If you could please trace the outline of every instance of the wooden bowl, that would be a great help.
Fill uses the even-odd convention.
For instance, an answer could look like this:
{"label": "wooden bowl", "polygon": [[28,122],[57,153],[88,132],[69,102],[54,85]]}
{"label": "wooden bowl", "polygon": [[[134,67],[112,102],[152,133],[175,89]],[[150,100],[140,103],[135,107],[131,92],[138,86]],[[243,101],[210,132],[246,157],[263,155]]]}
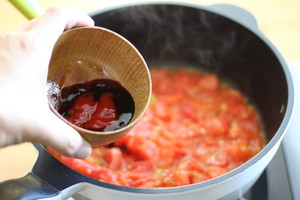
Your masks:
{"label": "wooden bowl", "polygon": [[81,128],[71,123],[59,114],[57,110],[50,104],[51,110],[62,120],[78,131],[82,136],[86,140],[93,146],[97,146],[110,143],[127,133],[139,120],[147,108],[150,101],[151,93],[151,80],[149,70],[143,58],[133,45],[121,36],[109,30],[98,27],[85,27],[72,29],[64,32],[58,40],[54,48],[49,67],[48,78],[48,82],[57,83],[61,89],[75,84],[97,79],[110,79],[118,82],[130,93],[133,98],[135,106],[135,110],[132,119],[128,125],[118,130],[105,132],[93,131]]}

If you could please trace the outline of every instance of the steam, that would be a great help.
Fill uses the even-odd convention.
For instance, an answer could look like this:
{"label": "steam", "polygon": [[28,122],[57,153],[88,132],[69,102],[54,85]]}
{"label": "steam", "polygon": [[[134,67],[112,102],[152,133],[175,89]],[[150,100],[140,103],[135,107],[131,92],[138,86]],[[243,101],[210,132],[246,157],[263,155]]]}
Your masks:
{"label": "steam", "polygon": [[[124,23],[121,28],[121,34],[132,40],[145,57],[151,56],[151,60],[155,57],[159,60],[172,57],[180,58],[182,56],[182,61],[189,59],[196,63],[214,67],[216,71],[221,64],[222,60],[227,58],[239,59],[238,57],[233,58],[235,55],[231,53],[245,47],[249,39],[244,37],[243,43],[238,44],[238,30],[230,23],[223,17],[195,8],[181,6],[159,5],[140,5],[119,9],[115,11],[115,17],[123,19]],[[136,38],[142,38],[135,42]]]}

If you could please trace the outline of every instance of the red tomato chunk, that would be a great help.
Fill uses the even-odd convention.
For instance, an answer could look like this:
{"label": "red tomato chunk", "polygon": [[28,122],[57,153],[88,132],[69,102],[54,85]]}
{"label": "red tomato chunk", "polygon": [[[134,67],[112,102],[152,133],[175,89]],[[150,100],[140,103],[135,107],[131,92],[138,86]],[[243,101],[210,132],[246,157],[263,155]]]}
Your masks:
{"label": "red tomato chunk", "polygon": [[74,124],[81,127],[91,130],[102,130],[109,125],[118,118],[116,111],[115,106],[112,99],[114,94],[109,93],[105,93],[99,98],[98,102],[94,101],[94,97],[90,94],[84,93],[77,98],[74,104],[70,109],[68,113],[70,116],[65,118]]}
{"label": "red tomato chunk", "polygon": [[[61,162],[79,172],[95,179],[114,184],[133,187],[151,188],[180,186],[204,181],[221,175],[239,166],[251,158],[261,150],[265,144],[263,135],[255,109],[247,103],[245,98],[240,92],[220,83],[218,76],[203,74],[189,70],[176,70],[156,69],[151,71],[153,82],[153,98],[150,106],[146,113],[137,125],[126,135],[110,145],[96,148],[93,151],[92,156],[84,160],[79,160],[65,157],[55,152],[50,150]],[[93,107],[93,102],[89,103]]]}

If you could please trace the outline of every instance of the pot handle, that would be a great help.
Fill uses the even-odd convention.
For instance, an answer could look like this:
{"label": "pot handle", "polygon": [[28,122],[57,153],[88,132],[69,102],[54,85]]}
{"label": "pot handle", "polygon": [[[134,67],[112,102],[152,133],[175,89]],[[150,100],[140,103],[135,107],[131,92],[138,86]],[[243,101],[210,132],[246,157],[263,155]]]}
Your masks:
{"label": "pot handle", "polygon": [[210,8],[211,11],[215,12],[233,20],[236,21],[242,25],[255,32],[257,32],[259,31],[258,27],[258,23],[256,19],[253,14],[252,14],[248,11],[240,7],[232,5],[226,4],[214,4],[216,5],[211,5],[207,7]]}
{"label": "pot handle", "polygon": [[45,199],[43,198],[50,199],[55,199],[59,200],[61,196],[60,192],[56,189],[42,180],[32,173],[31,172],[26,175],[26,176],[16,179],[9,180],[4,182],[0,183],[0,199],[3,200],[13,200],[34,199]]}

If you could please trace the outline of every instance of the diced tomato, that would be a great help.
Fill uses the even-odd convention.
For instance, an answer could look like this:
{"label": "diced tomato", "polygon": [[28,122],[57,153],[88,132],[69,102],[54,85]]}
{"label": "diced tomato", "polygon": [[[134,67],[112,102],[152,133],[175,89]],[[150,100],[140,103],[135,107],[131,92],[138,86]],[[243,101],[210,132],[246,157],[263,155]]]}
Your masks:
{"label": "diced tomato", "polygon": [[78,159],[74,159],[74,160],[71,167],[76,169],[79,172],[83,174],[88,176],[97,177],[97,176],[100,172],[101,171],[101,167],[100,166],[96,166],[88,163],[83,160]]}
{"label": "diced tomato", "polygon": [[122,168],[123,160],[122,153],[120,149],[115,147],[113,148],[108,149],[108,151],[106,151],[105,158],[106,161],[108,165],[108,168],[112,170],[117,170],[121,168]]}
{"label": "diced tomato", "polygon": [[226,122],[226,121],[221,119],[221,118],[216,117],[212,117],[210,118],[205,120],[204,123],[204,127],[206,131],[207,134],[210,134],[215,136],[224,135],[226,134],[229,128],[229,126]]}
{"label": "diced tomato", "polygon": [[84,125],[84,128],[92,130],[102,130],[107,126],[111,124],[111,122],[112,122],[118,119],[118,118],[115,106],[113,100],[113,95],[110,93],[105,93],[103,94],[102,94],[98,101],[98,105],[96,109],[92,115],[90,120]]}
{"label": "diced tomato", "polygon": [[177,186],[187,185],[191,183],[190,182],[189,172],[182,170],[180,171],[174,171],[173,174],[173,179],[175,183],[176,181]]}
{"label": "diced tomato", "polygon": [[78,126],[82,126],[85,123],[90,120],[92,115],[96,109],[97,105],[97,104],[96,100],[95,102],[93,96],[88,94],[82,94],[76,99],[73,106],[69,109],[68,114],[71,115],[66,118],[66,119],[70,121],[72,123]]}
{"label": "diced tomato", "polygon": [[214,178],[219,176],[227,172],[227,169],[225,168],[220,167],[216,166],[212,166],[208,168],[207,173],[210,178]]}
{"label": "diced tomato", "polygon": [[148,160],[144,160],[146,161],[137,161],[133,164],[135,165],[131,167],[133,168],[131,168],[133,173],[145,173],[152,172],[152,171],[154,167],[152,162]]}
{"label": "diced tomato", "polygon": [[232,160],[235,161],[240,162],[244,162],[248,160],[248,159],[252,157],[252,155],[251,151],[248,146],[249,146],[249,143],[247,141],[239,139],[232,141],[229,147],[229,154]]}
{"label": "diced tomato", "polygon": [[111,122],[117,120],[118,116],[116,110],[113,100],[113,95],[110,93],[106,93],[102,94],[98,101],[95,101],[93,96],[89,94],[84,93],[79,96],[75,101],[73,106],[69,109],[68,114],[71,115],[65,118],[75,125],[91,130],[103,130],[107,126],[111,124]]}
{"label": "diced tomato", "polygon": [[167,104],[166,104],[162,102],[157,102],[154,106],[154,107],[153,111],[158,118],[165,122],[166,122],[170,121],[172,116],[168,109]]}
{"label": "diced tomato", "polygon": [[228,158],[227,153],[225,150],[221,149],[218,150],[214,153],[210,155],[207,159],[207,163],[213,165],[223,167],[227,166],[228,162]]}
{"label": "diced tomato", "polygon": [[196,108],[193,107],[193,105],[187,103],[185,104],[184,104],[182,108],[182,112],[183,116],[189,118],[192,122],[197,123],[199,120],[198,114],[200,113],[194,111],[196,111]]}
{"label": "diced tomato", "polygon": [[132,174],[127,174],[129,175],[125,178],[128,179],[125,181],[129,183],[129,186],[134,187],[143,187],[147,188],[148,186],[148,188],[152,186],[153,188],[153,184],[152,179],[151,177],[148,177],[142,174],[130,173]]}
{"label": "diced tomato", "polygon": [[260,130],[258,122],[254,120],[243,120],[245,121],[241,122],[239,128],[240,126],[241,131],[243,131],[243,133],[247,135],[249,138],[257,136],[258,133],[260,133]]}
{"label": "diced tomato", "polygon": [[203,76],[200,80],[199,78],[199,83],[198,83],[200,87],[201,88],[205,90],[214,90],[218,89],[220,85],[219,80],[217,77],[218,76],[212,75],[207,75]]}
{"label": "diced tomato", "polygon": [[153,141],[149,140],[146,140],[140,137],[133,137],[128,143],[126,147],[128,148],[128,150],[138,158],[141,159],[152,159],[158,156],[159,148]]}
{"label": "diced tomato", "polygon": [[157,167],[164,169],[166,169],[171,168],[174,164],[175,152],[173,148],[169,145],[165,145],[163,149],[158,150],[160,156],[158,157],[161,159],[154,158],[156,162]]}
{"label": "diced tomato", "polygon": [[196,183],[205,181],[210,179],[208,176],[203,173],[199,173],[199,172],[192,171],[190,177],[191,184],[192,183]]}
{"label": "diced tomato", "polygon": [[[202,74],[191,70],[175,70],[157,69],[152,71],[153,94],[155,98],[142,118],[129,133],[111,144],[93,149],[92,156],[84,160],[69,158],[61,155],[56,152],[49,150],[55,157],[68,166],[90,177],[109,183],[131,187],[151,188],[156,187],[173,187],[201,182],[224,174],[245,162],[261,150],[265,144],[257,115],[254,108],[249,106],[241,93],[220,83],[215,75]],[[94,102],[88,96],[80,98],[84,99],[76,103],[76,110],[84,110],[82,105],[86,104],[92,108],[94,104],[98,106],[92,114],[96,119],[95,121],[83,123],[95,129],[101,128],[117,118],[111,94],[105,93],[99,100]],[[107,108],[110,112],[102,114]]]}
{"label": "diced tomato", "polygon": [[131,132],[128,133],[115,141],[114,144],[116,146],[125,146],[129,141],[132,135],[132,134],[129,133]]}
{"label": "diced tomato", "polygon": [[217,147],[218,146],[218,142],[214,136],[209,136],[211,135],[207,136],[203,138],[203,143],[204,141],[205,146],[210,147]]}
{"label": "diced tomato", "polygon": [[186,156],[188,152],[187,153],[186,149],[183,149],[174,147],[174,156],[173,156],[175,160],[182,158]]}
{"label": "diced tomato", "polygon": [[195,160],[190,160],[184,165],[186,165],[186,169],[190,171],[196,171],[202,173],[204,173],[206,170],[206,165],[205,165],[202,163]]}

